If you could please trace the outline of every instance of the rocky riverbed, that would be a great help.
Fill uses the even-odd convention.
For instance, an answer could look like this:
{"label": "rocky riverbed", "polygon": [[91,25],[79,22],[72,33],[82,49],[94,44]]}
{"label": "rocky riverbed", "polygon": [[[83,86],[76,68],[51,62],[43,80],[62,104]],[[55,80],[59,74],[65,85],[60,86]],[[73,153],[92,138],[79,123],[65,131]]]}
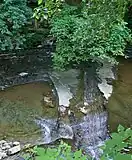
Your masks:
{"label": "rocky riverbed", "polygon": [[[22,56],[20,59],[11,58],[7,57],[6,64],[10,64],[11,68],[2,66],[0,73],[0,84],[1,88],[0,97],[0,135],[1,139],[5,138],[8,142],[17,141],[23,145],[27,143],[34,145],[49,144],[59,139],[70,139],[75,148],[82,148],[86,152],[93,156],[94,158],[99,159],[100,152],[98,148],[108,137],[108,113],[106,108],[109,98],[113,91],[113,80],[115,79],[115,75],[113,71],[114,67],[109,63],[97,64],[93,63],[84,69],[72,69],[62,72],[58,72],[51,69],[51,67],[48,68],[45,60],[45,64],[40,60],[40,56],[34,55],[38,60],[38,64],[34,63],[34,58]],[[21,66],[19,70],[19,61]],[[4,65],[3,60],[1,65]]]}
{"label": "rocky riverbed", "polygon": [[4,140],[1,140],[0,143],[0,160],[6,158],[15,154],[19,152],[20,152],[21,149],[20,142],[15,141],[13,142],[8,142]]}

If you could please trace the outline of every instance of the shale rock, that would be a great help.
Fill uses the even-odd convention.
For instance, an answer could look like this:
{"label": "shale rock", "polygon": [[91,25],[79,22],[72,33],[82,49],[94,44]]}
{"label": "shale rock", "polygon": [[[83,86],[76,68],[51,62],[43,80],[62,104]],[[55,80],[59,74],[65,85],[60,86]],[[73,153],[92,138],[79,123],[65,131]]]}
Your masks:
{"label": "shale rock", "polygon": [[2,160],[2,159],[14,154],[18,153],[21,149],[20,142],[15,141],[17,142],[8,142],[4,140],[1,140],[0,143],[0,160]]}

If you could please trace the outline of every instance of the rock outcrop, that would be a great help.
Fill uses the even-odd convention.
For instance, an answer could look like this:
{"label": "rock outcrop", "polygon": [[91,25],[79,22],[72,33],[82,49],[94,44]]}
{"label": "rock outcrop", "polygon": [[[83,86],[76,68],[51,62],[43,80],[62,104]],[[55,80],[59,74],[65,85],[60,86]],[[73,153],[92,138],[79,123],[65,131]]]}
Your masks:
{"label": "rock outcrop", "polygon": [[[77,148],[82,148],[86,152],[90,153],[94,158],[98,159],[100,153],[97,146],[101,145],[108,136],[107,131],[107,112],[105,108],[106,103],[112,92],[112,80],[114,79],[113,68],[109,63],[105,63],[101,65],[95,63],[91,63],[91,66],[86,69],[82,71],[77,70],[73,69],[68,71],[63,72],[59,72],[51,71],[51,67],[46,62],[44,56],[35,54],[34,56],[33,55],[23,56],[21,54],[19,59],[15,55],[9,60],[9,56],[5,59],[6,65],[1,59],[0,78],[0,82],[1,90],[4,90],[6,88],[23,84],[27,83],[38,82],[49,82],[52,87],[53,96],[56,100],[56,103],[54,104],[50,96],[44,95],[41,101],[46,111],[45,113],[51,116],[40,117],[36,117],[33,122],[36,123],[41,130],[40,138],[39,143],[36,141],[37,144],[48,144],[62,138],[68,139],[72,139],[75,143],[74,143]],[[56,113],[53,118],[52,114]]]}
{"label": "rock outcrop", "polygon": [[9,156],[13,155],[19,152],[20,152],[21,149],[20,142],[15,141],[17,142],[8,142],[4,140],[1,140],[0,143],[0,160],[8,157]]}

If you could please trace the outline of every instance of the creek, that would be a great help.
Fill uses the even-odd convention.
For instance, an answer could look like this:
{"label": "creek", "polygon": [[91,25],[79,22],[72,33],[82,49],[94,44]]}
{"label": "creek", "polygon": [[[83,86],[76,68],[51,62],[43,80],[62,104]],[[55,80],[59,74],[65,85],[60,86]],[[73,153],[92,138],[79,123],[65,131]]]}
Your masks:
{"label": "creek", "polygon": [[121,60],[118,67],[117,76],[118,79],[113,82],[113,91],[112,95],[109,99],[108,106],[107,104],[108,114],[109,112],[108,120],[109,128],[111,132],[116,131],[118,125],[121,124],[126,127],[132,127],[132,90],[132,60],[128,59],[129,60]]}
{"label": "creek", "polygon": [[[24,144],[28,143],[35,144],[49,144],[59,139],[70,139],[75,148],[81,148],[97,159],[98,159],[100,153],[98,148],[109,136],[108,131],[112,132],[116,130],[117,127],[120,123],[126,127],[131,127],[132,121],[132,76],[131,72],[132,68],[132,60],[121,60],[118,67],[116,80],[112,80],[106,76],[107,83],[110,84],[109,89],[113,84],[113,90],[112,94],[107,102],[103,95],[100,91],[98,85],[98,79],[94,73],[97,68],[92,67],[81,70],[77,69],[73,69],[63,72],[52,71],[51,69],[43,68],[43,66],[38,69],[37,67],[31,68],[31,71],[27,71],[28,65],[25,73],[21,74],[18,71],[18,67],[16,73],[8,71],[8,74],[1,70],[1,74],[5,75],[4,84],[1,79],[0,104],[0,139],[17,140]],[[106,85],[103,89],[108,87]]]}

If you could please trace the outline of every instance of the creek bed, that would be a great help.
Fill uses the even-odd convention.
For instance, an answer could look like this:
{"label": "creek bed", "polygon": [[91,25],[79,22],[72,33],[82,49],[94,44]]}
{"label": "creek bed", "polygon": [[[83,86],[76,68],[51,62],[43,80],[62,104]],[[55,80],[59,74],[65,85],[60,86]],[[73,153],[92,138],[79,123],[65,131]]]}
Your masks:
{"label": "creek bed", "polygon": [[[73,100],[69,108],[76,113],[78,119],[77,123],[72,117],[70,118],[75,122],[70,124],[67,114],[62,116],[63,123],[64,121],[68,125],[63,124],[62,127],[63,131],[62,135],[58,134],[57,129],[53,131],[55,131],[53,139],[54,140],[58,139],[57,134],[62,138],[68,136],[63,134],[66,130],[69,131],[72,127],[74,134],[74,138],[76,138],[77,145],[80,147],[80,142],[84,143],[86,142],[88,149],[94,152],[96,148],[92,146],[97,146],[96,142],[98,141],[100,143],[106,139],[107,131],[107,119],[108,121],[110,131],[115,131],[118,125],[121,124],[127,127],[131,127],[132,121],[132,76],[131,72],[132,68],[132,61],[124,60],[119,63],[118,69],[118,79],[113,82],[114,89],[112,95],[109,99],[106,111],[104,106],[98,106],[98,102],[94,105],[88,106],[88,114],[86,115],[79,110],[79,115],[77,111],[81,106],[82,108],[84,95],[83,96],[84,89],[83,82],[83,78],[78,86],[78,72],[74,72],[74,71],[66,73],[52,73],[50,74],[52,81],[55,85],[56,90],[58,94],[60,106],[68,108],[69,102],[71,102],[70,98],[76,94],[73,92],[78,92],[77,96],[75,100],[76,104],[75,105]],[[50,121],[53,126],[50,125],[47,129],[52,128],[59,122],[55,120],[57,120],[58,116],[58,104],[54,98],[53,91],[53,86],[46,82],[34,82],[26,84],[14,86],[6,89],[0,92],[0,139],[4,138],[13,139],[26,143],[40,144],[43,143],[43,139],[41,139],[41,134],[45,133],[45,128],[43,133],[41,129],[35,122],[35,119],[40,117],[44,119],[40,120],[42,128],[44,127],[45,118],[50,119],[45,122],[49,123]],[[43,101],[44,96],[53,100],[54,105],[51,107],[46,107]],[[87,145],[91,142],[90,147]],[[89,93],[89,87],[88,90]]]}
{"label": "creek bed", "polygon": [[31,138],[35,139],[40,136],[40,130],[36,124],[34,120],[39,117],[46,117],[51,118],[49,117],[54,117],[57,115],[56,108],[45,107],[43,103],[43,96],[47,96],[51,98],[52,100],[53,96],[52,89],[50,85],[46,82],[34,82],[36,83],[32,83],[21,85],[16,86],[8,88],[0,92],[0,136],[1,140],[4,137],[13,139],[21,141],[23,140],[28,142],[29,144]]}
{"label": "creek bed", "polygon": [[117,76],[118,78],[113,83],[113,91],[112,95],[109,100],[107,108],[109,114],[108,119],[109,128],[111,132],[116,131],[117,128],[119,124],[123,125],[125,127],[132,127],[132,60],[121,60],[118,66]]}

